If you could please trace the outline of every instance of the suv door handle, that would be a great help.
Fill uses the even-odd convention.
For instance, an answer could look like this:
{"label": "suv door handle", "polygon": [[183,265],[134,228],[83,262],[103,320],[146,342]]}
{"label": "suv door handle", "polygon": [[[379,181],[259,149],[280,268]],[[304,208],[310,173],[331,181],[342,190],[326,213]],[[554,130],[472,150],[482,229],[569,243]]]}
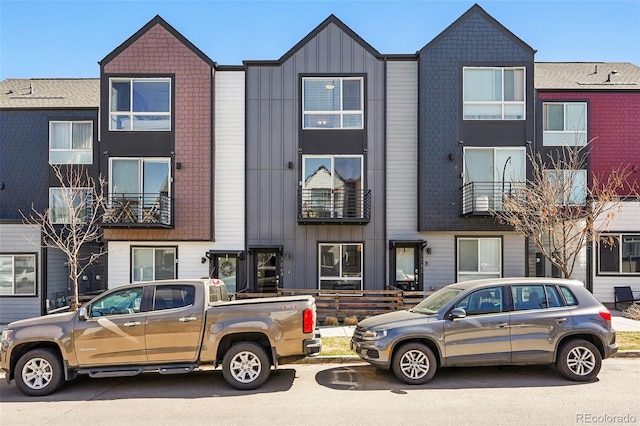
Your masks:
{"label": "suv door handle", "polygon": [[502,323],[498,323],[496,326],[496,328],[506,328],[508,325],[508,323],[506,322]]}
{"label": "suv door handle", "polygon": [[557,324],[561,324],[566,322],[567,320],[567,319],[563,317],[564,318],[556,318],[555,321]]}
{"label": "suv door handle", "polygon": [[122,325],[126,327],[131,327],[141,325],[141,322],[137,321],[133,321],[135,322],[127,322]]}
{"label": "suv door handle", "polygon": [[192,317],[185,317],[179,318],[179,321],[182,322],[188,322],[195,321],[197,318],[194,316],[190,316]]}

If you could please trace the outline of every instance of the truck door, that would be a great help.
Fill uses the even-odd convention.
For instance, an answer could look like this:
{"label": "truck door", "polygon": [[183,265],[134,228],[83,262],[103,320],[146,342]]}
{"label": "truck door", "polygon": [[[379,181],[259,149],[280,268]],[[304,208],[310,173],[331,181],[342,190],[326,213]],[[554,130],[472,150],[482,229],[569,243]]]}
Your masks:
{"label": "truck door", "polygon": [[202,288],[191,285],[179,284],[156,285],[153,294],[153,303],[146,318],[146,345],[147,359],[151,362],[165,361],[172,362],[194,362],[198,356],[202,337],[204,316],[204,294],[196,294],[196,290],[202,293]]}
{"label": "truck door", "polygon": [[77,321],[74,333],[76,356],[80,366],[116,365],[121,364],[142,363],[146,362],[145,345],[145,313],[140,310],[143,292],[143,287],[127,287],[129,288],[115,290],[95,301],[89,307],[90,318],[83,321]]}

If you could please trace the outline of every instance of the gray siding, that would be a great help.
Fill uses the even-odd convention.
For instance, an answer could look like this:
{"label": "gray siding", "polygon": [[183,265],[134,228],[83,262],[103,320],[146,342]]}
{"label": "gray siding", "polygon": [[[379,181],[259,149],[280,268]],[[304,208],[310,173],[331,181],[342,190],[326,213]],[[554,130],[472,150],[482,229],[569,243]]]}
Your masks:
{"label": "gray siding", "polygon": [[[280,285],[287,288],[318,288],[318,242],[362,242],[364,246],[364,287],[370,289],[382,289],[385,285],[384,168],[384,63],[334,23],[330,23],[280,64],[260,65],[248,65],[246,82],[247,108],[247,182],[247,245],[282,245],[284,256],[284,275]],[[372,220],[366,225],[297,225],[297,193],[301,176],[301,167],[299,154],[300,112],[300,74],[325,73],[335,74],[354,73],[365,74],[365,106],[367,149],[365,164],[365,188],[372,190]],[[294,170],[287,167],[289,161],[294,163]]]}

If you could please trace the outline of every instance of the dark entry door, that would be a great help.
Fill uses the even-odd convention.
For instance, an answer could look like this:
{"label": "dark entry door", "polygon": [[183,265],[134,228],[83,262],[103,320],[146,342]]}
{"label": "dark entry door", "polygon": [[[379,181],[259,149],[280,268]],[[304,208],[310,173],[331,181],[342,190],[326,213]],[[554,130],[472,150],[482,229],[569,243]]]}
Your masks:
{"label": "dark entry door", "polygon": [[421,285],[421,264],[420,260],[421,246],[417,243],[407,243],[403,244],[397,244],[393,246],[391,260],[392,258],[392,277],[394,285],[399,288],[406,291],[417,291],[422,290]]}
{"label": "dark entry door", "polygon": [[265,249],[253,250],[254,254],[254,264],[256,291],[260,293],[275,293],[280,284],[282,265],[282,260],[280,250],[273,248],[275,249]]}

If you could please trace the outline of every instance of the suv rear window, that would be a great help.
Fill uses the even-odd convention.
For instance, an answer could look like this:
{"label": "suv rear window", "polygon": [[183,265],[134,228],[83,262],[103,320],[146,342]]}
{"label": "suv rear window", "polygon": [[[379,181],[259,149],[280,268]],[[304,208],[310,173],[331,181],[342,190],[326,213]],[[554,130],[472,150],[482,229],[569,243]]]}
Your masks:
{"label": "suv rear window", "polygon": [[569,288],[560,285],[560,289],[565,300],[567,306],[577,306],[578,304],[576,297],[574,295]]}

